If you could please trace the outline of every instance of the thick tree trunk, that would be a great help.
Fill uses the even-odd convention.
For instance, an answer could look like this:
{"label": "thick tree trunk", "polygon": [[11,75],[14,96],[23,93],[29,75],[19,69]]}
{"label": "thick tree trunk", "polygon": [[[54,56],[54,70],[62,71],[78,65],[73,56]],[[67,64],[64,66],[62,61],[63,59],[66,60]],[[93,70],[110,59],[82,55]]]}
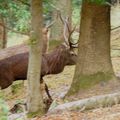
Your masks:
{"label": "thick tree trunk", "polygon": [[[64,17],[68,16],[70,19],[70,24],[72,20],[72,1],[70,0],[59,0],[54,2],[56,6],[56,8],[60,9],[62,16]],[[51,29],[51,38],[49,39],[54,40],[61,40],[63,37],[63,25],[60,19],[58,18],[56,22]],[[53,13],[53,20],[56,19],[57,10],[56,12],[56,9]]]}
{"label": "thick tree trunk", "polygon": [[6,37],[7,39],[6,34],[5,21],[4,20],[1,16],[0,18],[0,49],[2,49],[6,47]]}
{"label": "thick tree trunk", "polygon": [[84,90],[89,88],[103,81],[104,82],[108,81],[114,78],[115,77],[114,74],[111,62],[110,53],[110,7],[106,5],[97,5],[93,3],[87,2],[87,0],[84,0],[83,2],[82,11],[80,31],[80,35],[78,53],[78,62],[76,66],[75,73],[71,87],[67,94],[67,96],[69,96],[73,94],[75,94],[81,90]]}
{"label": "thick tree trunk", "polygon": [[32,21],[33,33],[30,40],[31,40],[31,44],[30,51],[29,55],[30,55],[29,61],[28,74],[27,78],[28,80],[28,105],[27,103],[28,108],[28,112],[33,114],[33,113],[37,114],[41,114],[41,115],[45,113],[45,105],[44,105],[42,96],[40,88],[40,76],[41,70],[40,70],[42,54],[42,0],[32,0],[31,5]]}

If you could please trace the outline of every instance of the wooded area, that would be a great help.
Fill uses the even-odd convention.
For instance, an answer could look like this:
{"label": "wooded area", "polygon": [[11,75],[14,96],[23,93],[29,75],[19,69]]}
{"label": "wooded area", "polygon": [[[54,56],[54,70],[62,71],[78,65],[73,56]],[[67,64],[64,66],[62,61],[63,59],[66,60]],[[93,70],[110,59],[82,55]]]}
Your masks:
{"label": "wooded area", "polygon": [[[99,110],[109,108],[112,112],[113,108],[115,111],[120,110],[119,104],[120,102],[120,61],[120,21],[119,23],[120,15],[120,1],[118,0],[51,0],[1,0],[0,5],[0,89],[1,87],[0,96],[0,120],[60,120],[64,120],[68,119],[79,120],[85,119],[92,120],[98,120],[96,119],[104,120],[102,114],[96,118],[93,116],[94,110]],[[105,120],[119,120],[120,116],[116,111],[113,116],[110,112]],[[99,114],[97,111],[96,116]],[[66,113],[62,115],[65,111]],[[84,114],[84,117],[81,115]]]}

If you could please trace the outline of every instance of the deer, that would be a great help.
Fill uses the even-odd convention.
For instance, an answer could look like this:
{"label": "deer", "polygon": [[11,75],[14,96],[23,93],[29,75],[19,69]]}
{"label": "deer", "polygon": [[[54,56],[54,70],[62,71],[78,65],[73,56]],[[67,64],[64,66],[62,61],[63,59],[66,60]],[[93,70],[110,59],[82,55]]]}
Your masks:
{"label": "deer", "polygon": [[[49,92],[48,87],[46,83],[44,83],[43,77],[50,74],[56,74],[60,73],[64,70],[65,66],[70,65],[75,65],[77,60],[77,56],[73,49],[75,48],[75,43],[74,45],[72,41],[71,43],[71,36],[74,31],[75,27],[73,30],[70,30],[68,22],[64,20],[64,40],[65,42],[56,47],[52,52],[48,53],[46,53],[42,54],[42,62],[41,69],[40,84],[45,84],[45,88],[46,94],[47,94],[49,99],[52,100],[52,98]],[[0,88],[3,89],[4,89],[10,86],[14,81],[21,80],[26,80],[27,78],[28,63],[29,55],[29,51],[25,51],[27,52],[20,53],[0,60]],[[66,36],[66,31],[68,31],[68,36]]]}

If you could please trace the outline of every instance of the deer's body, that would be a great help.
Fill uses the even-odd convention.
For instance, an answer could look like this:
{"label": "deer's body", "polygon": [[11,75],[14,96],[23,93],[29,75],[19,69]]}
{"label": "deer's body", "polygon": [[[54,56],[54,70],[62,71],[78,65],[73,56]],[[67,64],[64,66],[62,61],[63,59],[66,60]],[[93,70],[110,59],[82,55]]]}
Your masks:
{"label": "deer's body", "polygon": [[[70,29],[68,25],[68,19],[65,20],[64,21],[62,17],[61,19],[64,24],[64,32],[65,44],[60,45],[52,52],[48,54],[44,54],[42,56],[42,60],[41,71],[40,83],[43,83],[43,78],[45,75],[52,74],[57,74],[63,71],[64,67],[67,65],[74,65],[76,62],[77,57],[75,53],[73,53],[73,44],[70,39],[71,39],[71,36],[74,30],[75,29],[71,30]],[[6,88],[12,84],[14,82],[12,81],[21,80],[26,80],[27,78],[28,60],[29,56],[29,51],[21,53],[8,57],[9,58],[0,59],[0,86],[2,89]],[[44,53],[47,51],[47,41],[43,44],[43,48],[46,48],[43,50],[43,54]],[[50,99],[52,99],[48,91],[48,88],[46,84],[45,85],[45,89],[47,94]],[[46,31],[45,34],[45,36],[43,35],[45,39],[48,40],[47,36],[48,31]],[[68,36],[67,38],[66,33],[68,31]],[[43,33],[44,35],[44,30]]]}
{"label": "deer's body", "polygon": [[[29,53],[27,52],[19,54],[18,54],[7,58],[2,60],[0,60],[0,86],[2,89],[6,88],[12,84],[14,82],[12,81],[21,80],[25,80],[27,79],[27,75],[28,61]],[[64,67],[67,65],[71,65],[75,64],[76,58],[77,57],[73,55],[73,59],[70,55],[68,51],[64,46],[65,45],[60,45],[52,52],[48,54],[43,54],[42,57],[41,75],[41,78],[46,75],[51,74],[57,74],[63,71]]]}

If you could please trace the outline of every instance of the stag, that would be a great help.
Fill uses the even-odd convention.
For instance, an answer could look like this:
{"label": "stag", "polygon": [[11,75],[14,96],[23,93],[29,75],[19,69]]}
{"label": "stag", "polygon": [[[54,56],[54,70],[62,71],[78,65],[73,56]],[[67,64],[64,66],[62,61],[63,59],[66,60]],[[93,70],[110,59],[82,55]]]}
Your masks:
{"label": "stag", "polygon": [[[40,83],[42,84],[43,82],[43,78],[45,75],[52,74],[56,74],[61,73],[66,65],[75,65],[76,63],[77,55],[73,52],[74,45],[71,41],[71,34],[72,34],[74,30],[70,30],[68,25],[67,22],[64,22],[65,26],[64,29],[64,33],[65,43],[60,45],[54,50],[50,53],[43,54],[42,57],[41,75]],[[14,81],[19,80],[26,80],[27,78],[28,60],[29,56],[29,52],[28,51],[26,52],[14,55],[4,59],[0,60],[0,85],[1,89],[4,89],[10,86]],[[45,83],[45,90],[49,98],[52,99],[49,93],[47,85]],[[68,28],[69,33],[68,38],[65,33]]]}

